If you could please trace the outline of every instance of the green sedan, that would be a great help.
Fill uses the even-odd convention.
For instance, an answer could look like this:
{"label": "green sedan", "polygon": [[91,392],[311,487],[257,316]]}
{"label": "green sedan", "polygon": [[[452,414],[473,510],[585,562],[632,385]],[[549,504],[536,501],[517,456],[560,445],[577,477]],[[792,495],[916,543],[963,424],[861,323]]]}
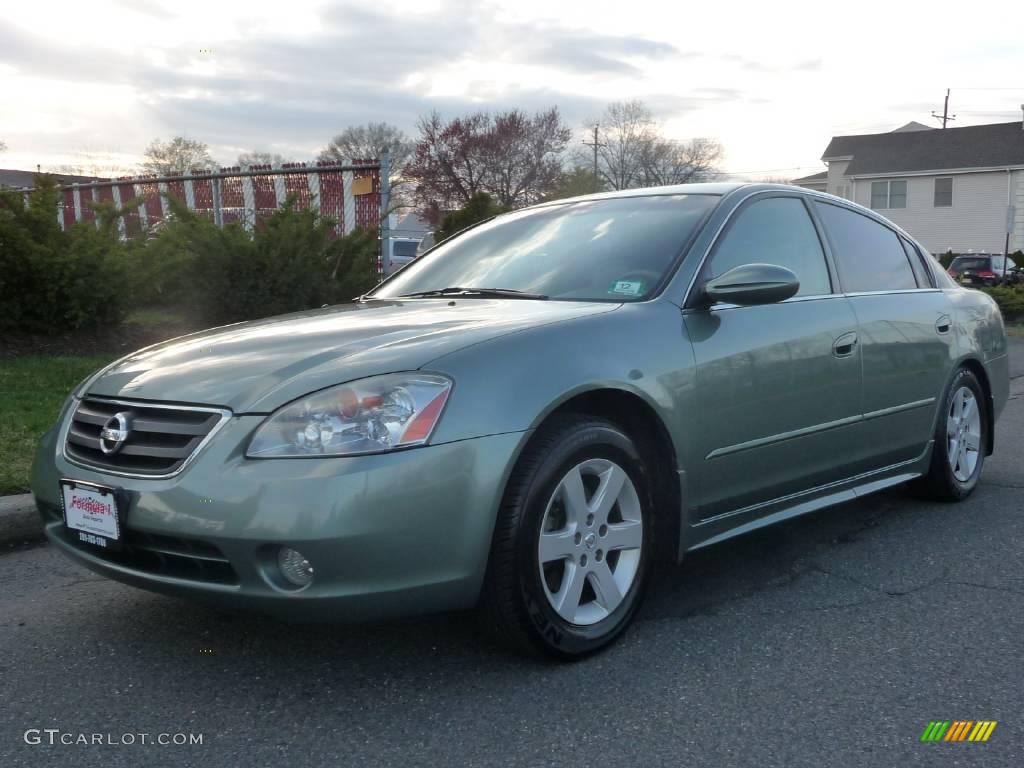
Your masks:
{"label": "green sedan", "polygon": [[351,304],[218,328],[140,350],[95,373],[74,391],[36,454],[32,488],[51,543],[97,573],[146,589],[260,610],[296,620],[353,620],[475,607],[499,638],[555,658],[574,659],[608,645],[628,627],[660,563],[773,523],[906,482],[932,497],[955,501],[973,492],[993,443],[994,425],[1008,397],[1007,341],[1000,313],[988,295],[957,286],[912,237],[877,214],[835,197],[778,185],[696,184],[591,196],[535,206],[481,223],[438,245]]}

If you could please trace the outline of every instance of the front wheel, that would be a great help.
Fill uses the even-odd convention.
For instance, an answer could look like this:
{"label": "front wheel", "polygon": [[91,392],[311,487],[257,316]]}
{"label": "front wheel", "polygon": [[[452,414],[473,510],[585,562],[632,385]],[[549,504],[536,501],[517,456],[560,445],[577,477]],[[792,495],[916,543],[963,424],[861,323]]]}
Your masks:
{"label": "front wheel", "polygon": [[985,460],[985,453],[990,427],[983,389],[975,374],[964,367],[957,371],[945,394],[937,423],[929,472],[916,482],[916,488],[926,496],[937,500],[958,501],[970,495],[978,483]]}
{"label": "front wheel", "polygon": [[646,586],[650,566],[653,519],[648,474],[633,440],[612,423],[592,417],[564,417],[544,427],[527,447],[508,484],[496,528],[481,608],[500,636],[526,648],[565,660],[580,658],[613,642],[631,622]]}

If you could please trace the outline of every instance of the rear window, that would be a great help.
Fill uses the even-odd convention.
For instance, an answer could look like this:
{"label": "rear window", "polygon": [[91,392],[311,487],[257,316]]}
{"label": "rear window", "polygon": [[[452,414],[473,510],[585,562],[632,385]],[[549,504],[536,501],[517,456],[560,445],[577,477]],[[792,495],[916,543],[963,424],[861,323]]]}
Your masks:
{"label": "rear window", "polygon": [[899,237],[895,232],[866,216],[851,210],[830,204],[817,202],[817,207],[830,238],[836,249],[844,292],[865,292],[916,289],[918,284],[910,262]]}
{"label": "rear window", "polygon": [[416,241],[393,241],[392,246],[392,252],[394,256],[405,258],[413,258],[416,256],[418,244]]}
{"label": "rear window", "polygon": [[968,270],[988,270],[990,267],[990,260],[987,258],[975,257],[956,257],[951,264],[951,268],[957,271]]}

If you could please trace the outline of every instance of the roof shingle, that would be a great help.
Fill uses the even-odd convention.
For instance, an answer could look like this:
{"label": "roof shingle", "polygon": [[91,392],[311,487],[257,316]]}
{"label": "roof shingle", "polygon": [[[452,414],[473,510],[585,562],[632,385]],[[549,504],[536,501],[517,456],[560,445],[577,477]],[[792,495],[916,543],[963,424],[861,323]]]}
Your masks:
{"label": "roof shingle", "polygon": [[937,129],[833,137],[822,158],[853,157],[846,171],[847,176],[968,168],[1024,166],[1024,132],[1021,121],[1015,122]]}

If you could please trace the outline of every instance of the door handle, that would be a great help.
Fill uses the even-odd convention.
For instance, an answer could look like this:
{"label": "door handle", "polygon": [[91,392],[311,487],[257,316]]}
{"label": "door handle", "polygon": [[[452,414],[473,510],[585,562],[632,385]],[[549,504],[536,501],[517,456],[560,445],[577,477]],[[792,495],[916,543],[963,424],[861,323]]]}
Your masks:
{"label": "door handle", "polygon": [[855,351],[858,340],[856,332],[848,332],[836,339],[833,345],[833,354],[839,358],[851,356]]}
{"label": "door handle", "polygon": [[952,321],[950,315],[941,315],[935,323],[936,331],[940,334],[945,334],[949,332],[951,328]]}

